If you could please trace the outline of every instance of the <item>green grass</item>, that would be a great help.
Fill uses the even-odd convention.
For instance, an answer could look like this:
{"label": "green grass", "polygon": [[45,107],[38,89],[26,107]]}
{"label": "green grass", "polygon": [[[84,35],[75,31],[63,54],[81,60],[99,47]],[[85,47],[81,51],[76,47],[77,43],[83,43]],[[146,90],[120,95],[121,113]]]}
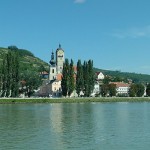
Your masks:
{"label": "green grass", "polygon": [[13,104],[18,103],[79,103],[83,102],[81,103],[94,102],[150,102],[150,97],[141,98],[135,97],[137,98],[118,98],[114,97],[112,98],[108,97],[110,98],[25,98],[27,99],[19,98],[1,98],[0,100],[0,104],[15,103]]}

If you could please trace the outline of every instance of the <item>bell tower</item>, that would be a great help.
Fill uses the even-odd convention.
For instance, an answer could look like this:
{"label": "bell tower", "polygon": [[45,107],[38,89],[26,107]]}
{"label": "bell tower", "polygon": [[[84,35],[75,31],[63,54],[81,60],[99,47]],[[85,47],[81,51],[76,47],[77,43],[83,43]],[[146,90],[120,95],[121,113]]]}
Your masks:
{"label": "bell tower", "polygon": [[56,79],[56,72],[57,74],[56,69],[56,63],[54,58],[54,54],[52,50],[51,59],[49,62],[50,63],[49,72],[49,80],[53,80]]}
{"label": "bell tower", "polygon": [[57,48],[56,53],[56,64],[57,68],[55,69],[57,69],[57,73],[62,73],[64,60],[65,56],[64,58],[64,50],[62,49],[60,44],[59,43],[59,48]]}

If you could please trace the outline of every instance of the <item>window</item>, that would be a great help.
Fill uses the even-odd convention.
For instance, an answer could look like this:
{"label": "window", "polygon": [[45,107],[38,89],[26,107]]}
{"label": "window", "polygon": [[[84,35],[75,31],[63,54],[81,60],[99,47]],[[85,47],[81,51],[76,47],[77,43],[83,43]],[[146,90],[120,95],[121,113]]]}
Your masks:
{"label": "window", "polygon": [[52,73],[54,73],[54,69],[52,69]]}

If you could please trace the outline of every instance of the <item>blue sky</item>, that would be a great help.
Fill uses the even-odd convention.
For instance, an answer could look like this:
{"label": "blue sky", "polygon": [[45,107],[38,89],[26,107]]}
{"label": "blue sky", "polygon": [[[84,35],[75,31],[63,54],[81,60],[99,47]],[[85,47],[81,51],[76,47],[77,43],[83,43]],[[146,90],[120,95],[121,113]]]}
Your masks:
{"label": "blue sky", "polygon": [[150,53],[150,0],[0,0],[0,47],[7,47],[10,45],[15,45],[19,48],[29,49],[36,56],[47,62],[49,61],[51,55],[51,51],[56,49],[60,42],[65,52],[65,57],[72,59],[76,62],[80,58],[82,61],[92,59],[94,62],[94,66],[101,69],[118,70],[128,72],[132,72],[150,74],[150,63],[149,59]]}

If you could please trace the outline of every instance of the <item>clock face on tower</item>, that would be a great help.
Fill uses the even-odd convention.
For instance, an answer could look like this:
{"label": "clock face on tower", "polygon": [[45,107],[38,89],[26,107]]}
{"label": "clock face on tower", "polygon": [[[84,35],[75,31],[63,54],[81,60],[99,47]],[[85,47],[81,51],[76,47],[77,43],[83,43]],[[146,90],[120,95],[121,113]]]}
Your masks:
{"label": "clock face on tower", "polygon": [[58,52],[58,55],[62,55],[63,53],[62,49],[61,51],[60,49]]}

